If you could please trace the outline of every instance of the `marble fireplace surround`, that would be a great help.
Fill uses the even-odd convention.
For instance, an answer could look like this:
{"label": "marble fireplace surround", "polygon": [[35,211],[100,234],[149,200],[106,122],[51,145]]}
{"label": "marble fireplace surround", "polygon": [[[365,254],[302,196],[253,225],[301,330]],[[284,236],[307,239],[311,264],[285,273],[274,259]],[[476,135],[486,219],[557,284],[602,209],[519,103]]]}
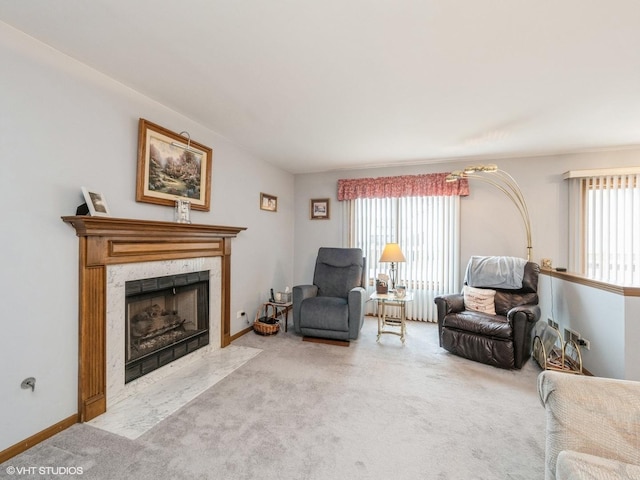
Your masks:
{"label": "marble fireplace surround", "polygon": [[[107,266],[107,291],[106,374],[106,401],[107,409],[130,395],[136,394],[157,380],[171,374],[171,372],[196,359],[205,357],[222,346],[217,341],[216,333],[220,331],[221,307],[220,303],[221,283],[220,257],[200,257],[191,259],[170,260],[112,265]],[[212,340],[209,344],[130,382],[125,385],[125,373],[126,315],[124,306],[126,302],[126,281],[168,276],[201,271],[209,271],[209,307],[208,326]]]}
{"label": "marble fireplace surround", "polygon": [[[110,266],[128,264],[141,264],[147,262],[160,262],[160,270],[171,264],[169,269],[184,268],[180,262],[161,263],[174,260],[193,259],[200,270],[200,262],[213,267],[212,275],[216,281],[210,283],[210,299],[214,294],[211,285],[217,285],[219,289],[219,301],[214,303],[220,314],[210,313],[214,325],[219,323],[220,337],[217,343],[215,331],[211,330],[210,339],[212,347],[224,347],[230,344],[230,278],[231,240],[245,227],[236,227],[178,223],[104,217],[78,216],[65,216],[63,221],[74,227],[79,238],[79,342],[78,417],[80,422],[86,422],[105,412],[107,408],[107,309],[108,270]],[[146,265],[126,271],[147,270]],[[219,261],[209,262],[209,257],[219,257]]]}

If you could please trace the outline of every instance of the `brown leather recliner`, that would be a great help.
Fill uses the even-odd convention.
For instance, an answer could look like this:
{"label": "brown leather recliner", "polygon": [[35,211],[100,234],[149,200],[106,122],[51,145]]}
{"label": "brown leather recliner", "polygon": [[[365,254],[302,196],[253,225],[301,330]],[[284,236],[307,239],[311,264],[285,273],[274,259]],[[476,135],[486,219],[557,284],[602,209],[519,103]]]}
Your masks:
{"label": "brown leather recliner", "polygon": [[540,317],[537,291],[539,266],[532,262],[527,262],[524,267],[522,288],[514,290],[491,288],[496,291],[495,300],[496,316],[465,309],[463,294],[451,294],[435,298],[438,312],[438,322],[440,346],[452,353],[469,359],[505,369],[520,369],[530,357],[532,348],[532,329]]}

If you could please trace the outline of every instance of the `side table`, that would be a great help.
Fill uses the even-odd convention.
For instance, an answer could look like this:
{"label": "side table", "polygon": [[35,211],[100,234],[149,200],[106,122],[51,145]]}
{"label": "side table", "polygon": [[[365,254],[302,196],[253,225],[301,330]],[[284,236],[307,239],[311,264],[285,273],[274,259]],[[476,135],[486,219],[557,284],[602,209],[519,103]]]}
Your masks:
{"label": "side table", "polygon": [[[404,345],[406,332],[406,305],[413,300],[413,293],[406,293],[404,297],[397,297],[393,294],[383,294],[373,293],[369,298],[377,303],[378,330],[377,341],[379,341],[382,334],[392,334],[400,336],[401,341]],[[400,317],[392,317],[387,315],[387,307],[398,307],[400,310]],[[385,329],[385,327],[399,327],[399,331]]]}
{"label": "side table", "polygon": [[292,302],[281,303],[275,302],[266,302],[265,304],[273,307],[275,314],[275,319],[282,318],[284,321],[285,332],[287,332],[288,324],[288,314],[290,310],[291,312],[292,306]]}

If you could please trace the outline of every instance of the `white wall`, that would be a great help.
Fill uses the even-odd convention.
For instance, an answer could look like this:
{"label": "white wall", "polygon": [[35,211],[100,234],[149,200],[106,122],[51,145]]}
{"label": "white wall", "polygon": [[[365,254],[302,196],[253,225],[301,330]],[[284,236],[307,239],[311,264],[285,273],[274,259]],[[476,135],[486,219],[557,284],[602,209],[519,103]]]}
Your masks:
{"label": "white wall", "polygon": [[625,365],[625,369],[623,378],[633,380],[640,381],[640,349],[637,347],[640,340],[640,297],[625,297],[625,330],[624,335],[625,343],[624,347],[625,357],[624,361]]}
{"label": "white wall", "polygon": [[[445,172],[461,169],[470,164],[479,163],[495,163],[514,177],[520,185],[529,207],[532,227],[533,260],[539,262],[541,258],[552,258],[554,266],[566,266],[568,260],[567,187],[562,175],[569,170],[635,165],[640,165],[640,148],[564,155],[556,155],[527,158],[489,159],[480,162],[464,161],[390,168],[346,170],[326,173],[297,175],[295,182],[295,199],[296,203],[294,281],[299,283],[309,278],[308,260],[315,257],[316,247],[341,242],[344,223],[341,203],[337,201],[337,180],[341,178],[355,178]],[[526,256],[526,237],[524,225],[515,207],[504,194],[494,187],[482,182],[470,180],[471,194],[461,200],[461,256],[463,269],[468,258],[473,255],[499,255]],[[308,199],[323,196],[332,198],[332,221],[323,223],[309,220]]]}
{"label": "white wall", "polygon": [[640,297],[629,297],[578,283],[542,274],[539,283],[540,304],[543,320],[550,318],[557,322],[562,334],[565,328],[569,328],[579,333],[581,337],[590,341],[590,350],[581,349],[582,358],[584,367],[594,375],[615,378],[640,381],[640,350],[636,347],[640,336],[640,325],[638,321],[640,309]]}
{"label": "white wall", "polygon": [[[233,241],[231,306],[233,335],[249,325],[245,320],[235,320],[235,311],[245,310],[251,322],[259,304],[266,300],[270,287],[278,289],[292,283],[293,217],[294,177],[240,149],[211,130],[114,81],[0,22],[0,137],[2,225],[0,232],[0,289],[3,307],[2,334],[0,338],[0,451],[39,432],[77,412],[78,310],[78,242],[73,229],[61,221],[60,216],[74,214],[77,205],[83,203],[80,187],[84,185],[104,194],[114,217],[173,221],[173,208],[135,202],[138,118],[143,117],[174,131],[189,131],[193,139],[213,148],[211,212],[192,212],[192,222],[249,227]],[[260,191],[279,196],[278,213],[259,210]],[[20,389],[21,380],[32,375],[37,379],[35,392]]]}
{"label": "white wall", "polygon": [[[568,229],[567,186],[562,177],[567,170],[640,165],[640,148],[564,155],[554,155],[529,158],[497,159],[480,162],[449,162],[432,165],[340,171],[320,174],[296,175],[295,198],[296,202],[294,280],[296,284],[307,283],[312,279],[313,264],[318,247],[347,245],[342,241],[345,223],[341,203],[336,201],[338,179],[455,171],[473,163],[496,163],[517,180],[527,201],[531,216],[533,253],[532,260],[540,263],[541,258],[551,258],[554,266],[566,266],[568,259]],[[556,309],[555,318],[561,325],[576,329],[593,343],[590,351],[585,353],[585,367],[595,374],[618,378],[640,378],[640,359],[635,347],[640,339],[640,322],[637,322],[640,299],[628,298],[573,284],[557,286],[555,293]],[[461,279],[468,259],[473,255],[499,255],[526,256],[526,236],[522,220],[514,206],[503,193],[486,183],[470,180],[471,194],[461,200]],[[317,197],[332,197],[332,220],[325,222],[308,220],[308,200]],[[542,276],[539,290],[542,308],[546,308],[549,299],[548,277]]]}

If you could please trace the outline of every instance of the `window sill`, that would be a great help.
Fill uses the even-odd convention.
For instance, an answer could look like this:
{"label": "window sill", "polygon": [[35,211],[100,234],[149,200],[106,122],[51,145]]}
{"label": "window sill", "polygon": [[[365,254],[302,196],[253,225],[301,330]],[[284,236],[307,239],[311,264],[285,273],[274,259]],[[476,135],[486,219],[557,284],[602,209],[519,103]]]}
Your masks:
{"label": "window sill", "polygon": [[561,272],[551,269],[541,268],[540,273],[551,277],[555,277],[567,281],[587,286],[627,297],[640,297],[640,287],[633,287],[617,285],[591,279],[577,273],[565,272]]}

